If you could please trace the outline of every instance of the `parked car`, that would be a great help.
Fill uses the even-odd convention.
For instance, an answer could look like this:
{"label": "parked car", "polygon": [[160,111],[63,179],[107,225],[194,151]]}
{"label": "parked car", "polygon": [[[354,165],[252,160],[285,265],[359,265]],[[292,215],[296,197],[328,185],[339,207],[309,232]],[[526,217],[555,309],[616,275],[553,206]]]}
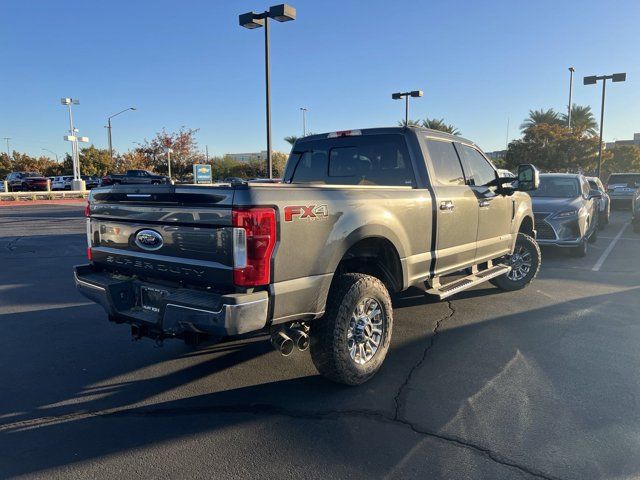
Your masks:
{"label": "parked car", "polygon": [[[500,180],[494,167],[475,144],[458,136],[416,127],[342,131],[304,137],[294,144],[281,183],[235,183],[218,186],[179,185],[159,188],[139,185],[100,188],[90,192],[87,231],[89,264],[74,267],[77,290],[103,307],[113,322],[131,324],[134,338],[180,338],[191,343],[260,331],[270,333],[273,345],[284,355],[310,346],[311,357],[319,373],[334,381],[352,385],[365,382],[380,369],[389,348],[394,321],[390,294],[416,286],[442,299],[487,281],[508,292],[524,288],[536,277],[542,259],[535,238],[531,199],[525,192],[537,187],[538,173],[532,165],[520,165],[516,188]],[[453,280],[449,275],[469,269],[468,275]]]}
{"label": "parked car", "polygon": [[73,176],[56,176],[51,184],[51,189],[56,191],[65,190],[71,190],[72,186]]}
{"label": "parked car", "polygon": [[591,190],[596,190],[600,192],[601,196],[599,200],[599,213],[598,224],[601,229],[604,229],[609,223],[610,219],[610,215],[611,203],[609,195],[608,195],[604,186],[599,178],[595,177],[587,177]]}
{"label": "parked car", "polygon": [[91,189],[100,186],[101,182],[100,178],[96,176],[91,176],[83,175],[82,174],[81,179],[85,181],[85,185],[86,189],[90,190]]}
{"label": "parked car", "polygon": [[597,238],[600,191],[591,189],[586,178],[580,174],[565,174],[555,173],[540,175],[540,184],[537,190],[530,192],[532,199],[537,235],[536,239],[540,245],[549,245],[569,248],[572,253],[581,257],[586,255],[588,242],[594,243]]}
{"label": "parked car", "polygon": [[631,208],[633,199],[635,198],[637,189],[640,187],[640,173],[636,172],[631,173],[611,173],[606,184],[607,192],[610,197],[612,206],[622,206],[626,208]]}
{"label": "parked car", "polygon": [[10,192],[23,191],[46,191],[47,187],[48,179],[37,172],[11,172],[7,177],[8,188]]}
{"label": "parked car", "polygon": [[501,178],[516,178],[516,175],[512,172],[510,170],[504,169],[497,169],[498,176]]}
{"label": "parked car", "polygon": [[168,176],[154,174],[145,170],[132,169],[123,174],[108,174],[101,178],[101,186],[106,186],[116,184],[161,184],[172,183]]}

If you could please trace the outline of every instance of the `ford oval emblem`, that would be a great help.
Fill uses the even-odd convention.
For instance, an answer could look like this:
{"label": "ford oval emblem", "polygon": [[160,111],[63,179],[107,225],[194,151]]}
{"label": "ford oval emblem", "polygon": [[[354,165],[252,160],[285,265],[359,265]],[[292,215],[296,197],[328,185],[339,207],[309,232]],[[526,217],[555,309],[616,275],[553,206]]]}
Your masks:
{"label": "ford oval emblem", "polygon": [[150,251],[154,251],[160,249],[163,245],[163,239],[160,233],[154,230],[147,229],[138,231],[135,237],[135,244],[139,247],[144,250]]}

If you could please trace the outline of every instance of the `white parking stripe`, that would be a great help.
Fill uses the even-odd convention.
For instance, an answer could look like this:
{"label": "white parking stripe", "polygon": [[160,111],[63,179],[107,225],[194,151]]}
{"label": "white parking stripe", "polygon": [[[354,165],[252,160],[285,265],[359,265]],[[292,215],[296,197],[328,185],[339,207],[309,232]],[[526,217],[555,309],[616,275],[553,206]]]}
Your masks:
{"label": "white parking stripe", "polygon": [[591,271],[599,271],[603,264],[606,259],[613,249],[615,245],[623,234],[625,230],[629,224],[627,221],[602,254],[598,260],[593,267]]}

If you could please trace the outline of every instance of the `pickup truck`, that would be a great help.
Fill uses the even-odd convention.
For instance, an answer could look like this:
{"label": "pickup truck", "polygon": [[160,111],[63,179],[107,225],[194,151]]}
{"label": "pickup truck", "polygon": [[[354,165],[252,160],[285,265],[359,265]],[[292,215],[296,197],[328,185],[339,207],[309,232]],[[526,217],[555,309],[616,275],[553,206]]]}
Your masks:
{"label": "pickup truck", "polygon": [[493,165],[475,144],[460,137],[417,127],[399,127],[344,131],[304,137],[294,144],[281,183],[239,183],[215,186],[196,185],[114,186],[91,191],[87,210],[88,264],[76,266],[74,273],[78,291],[103,307],[112,322],[131,324],[133,338],[149,337],[159,342],[171,337],[195,343],[264,332],[283,355],[310,347],[311,358],[320,373],[333,381],[353,385],[365,382],[379,370],[389,349],[393,325],[392,294],[415,286],[442,299],[487,281],[506,291],[519,290],[531,282],[539,270],[541,255],[536,243],[531,198],[524,191],[535,189],[540,181],[536,168],[521,164],[516,178],[500,179]]}
{"label": "pickup truck", "polygon": [[107,186],[117,184],[162,184],[171,183],[169,177],[161,175],[157,175],[144,170],[133,169],[135,170],[129,170],[124,174],[109,174],[102,177],[100,185],[103,186]]}

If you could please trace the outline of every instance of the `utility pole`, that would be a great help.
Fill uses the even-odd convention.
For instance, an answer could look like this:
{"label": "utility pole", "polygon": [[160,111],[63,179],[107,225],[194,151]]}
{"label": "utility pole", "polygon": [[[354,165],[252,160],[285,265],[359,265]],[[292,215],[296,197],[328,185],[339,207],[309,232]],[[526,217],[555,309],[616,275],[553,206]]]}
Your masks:
{"label": "utility pole", "polygon": [[8,159],[11,157],[10,150],[10,143],[11,137],[3,137],[3,138],[6,142],[7,155]]}
{"label": "utility pole", "polygon": [[572,92],[573,78],[573,74],[575,71],[574,67],[569,67],[570,75],[569,95],[568,112],[568,127],[571,128],[572,104]]}
{"label": "utility pole", "polygon": [[208,145],[206,145],[205,148],[206,155],[206,159],[207,163],[209,162],[209,158]]}

